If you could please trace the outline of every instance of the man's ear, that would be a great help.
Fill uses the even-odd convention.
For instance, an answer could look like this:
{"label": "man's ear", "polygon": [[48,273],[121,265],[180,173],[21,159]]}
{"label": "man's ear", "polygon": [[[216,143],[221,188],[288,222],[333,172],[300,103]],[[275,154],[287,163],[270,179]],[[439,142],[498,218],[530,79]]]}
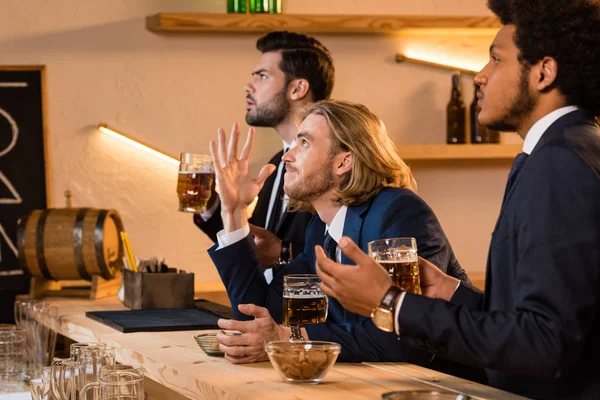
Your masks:
{"label": "man's ear", "polygon": [[334,167],[335,165],[335,173],[339,176],[343,175],[349,172],[352,168],[353,158],[353,154],[350,152],[341,152],[335,156]]}
{"label": "man's ear", "polygon": [[308,96],[310,96],[310,86],[308,80],[301,78],[297,78],[299,79],[294,79],[289,82],[288,87],[288,92],[291,100],[294,101],[302,100]]}
{"label": "man's ear", "polygon": [[545,57],[538,63],[538,67],[536,68],[537,82],[536,88],[540,91],[543,91],[553,86],[557,76],[558,70],[558,64],[554,58],[550,57]]}

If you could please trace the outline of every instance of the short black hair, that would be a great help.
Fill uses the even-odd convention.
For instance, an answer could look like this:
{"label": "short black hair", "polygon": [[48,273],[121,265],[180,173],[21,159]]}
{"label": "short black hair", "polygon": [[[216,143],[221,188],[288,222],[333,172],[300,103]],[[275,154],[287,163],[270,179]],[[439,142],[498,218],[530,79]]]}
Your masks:
{"label": "short black hair", "polygon": [[519,58],[521,63],[527,67],[537,63],[546,56],[554,58],[559,66],[555,84],[564,96],[569,104],[581,107],[592,117],[600,117],[600,2],[596,0],[488,0],[488,6],[498,17],[503,24],[515,25],[516,31],[514,41],[520,53]]}
{"label": "short black hair", "polygon": [[289,80],[299,78],[306,79],[309,84],[309,88],[313,101],[325,100],[330,98],[333,89],[335,77],[335,72],[330,51],[316,39],[303,34],[285,31],[273,31],[258,39],[255,47],[263,53],[280,51],[282,55],[281,69]]}

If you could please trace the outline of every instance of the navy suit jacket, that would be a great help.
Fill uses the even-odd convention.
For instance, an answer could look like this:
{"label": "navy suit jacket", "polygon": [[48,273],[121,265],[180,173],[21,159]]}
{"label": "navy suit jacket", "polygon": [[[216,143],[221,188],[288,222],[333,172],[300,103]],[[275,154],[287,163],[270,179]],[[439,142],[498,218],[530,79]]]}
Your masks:
{"label": "navy suit jacket", "polygon": [[[399,237],[416,237],[419,255],[438,265],[445,272],[462,280],[467,286],[471,286],[469,279],[459,264],[437,219],[430,207],[413,192],[407,189],[387,188],[381,191],[367,204],[348,207],[342,234],[351,238],[366,252],[368,242],[376,239]],[[254,243],[250,234],[246,239],[219,250],[213,247],[209,252],[225,285],[237,319],[246,320],[250,318],[237,310],[238,304],[251,303],[268,308],[275,321],[282,322],[282,301],[283,276],[289,274],[316,273],[314,245],[324,245],[325,225],[316,215],[311,221],[307,230],[305,251],[297,257],[282,271],[276,274],[271,284],[267,284],[259,266]],[[306,326],[310,340],[332,341],[342,344],[341,361],[409,361],[434,368],[430,363],[433,357],[429,352],[411,350],[408,346],[399,345],[396,334],[384,332],[375,327],[370,318],[361,317],[344,309],[335,299],[329,298],[328,322]],[[346,264],[354,264],[343,255],[342,262]],[[479,379],[465,371],[470,379]],[[460,374],[459,367],[455,366],[454,373]],[[365,290],[369,290],[369,282],[365,282]]]}
{"label": "navy suit jacket", "polygon": [[[291,243],[292,255],[294,258],[304,250],[305,241],[305,233],[309,222],[313,215],[307,212],[287,212],[286,210],[274,232],[281,239],[285,239]],[[248,221],[252,224],[261,227],[265,227],[267,214],[272,191],[276,177],[277,170],[268,177],[258,195],[258,200],[252,216]],[[217,242],[216,234],[223,229],[223,225],[221,217],[221,209],[220,204],[209,220],[204,221],[200,215],[194,214],[194,223],[208,236],[215,242]],[[277,167],[279,164],[283,155],[283,149],[273,157],[269,162]]]}
{"label": "navy suit jacket", "polygon": [[399,316],[402,341],[434,351],[455,361],[486,368],[489,385],[534,398],[600,399],[600,342],[596,336],[600,331],[600,131],[581,111],[575,111],[560,118],[548,128],[526,161],[508,193],[492,236],[487,265],[485,296],[461,286],[449,302],[406,294]]}

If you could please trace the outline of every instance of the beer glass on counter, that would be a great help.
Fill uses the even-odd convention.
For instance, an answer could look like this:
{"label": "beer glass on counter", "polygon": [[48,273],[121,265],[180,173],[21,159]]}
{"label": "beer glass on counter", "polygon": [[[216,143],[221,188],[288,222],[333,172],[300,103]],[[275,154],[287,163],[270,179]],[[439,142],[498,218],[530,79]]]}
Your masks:
{"label": "beer glass on counter", "polygon": [[319,278],[315,275],[309,274],[292,274],[284,276],[283,299],[283,325],[291,328],[291,334],[290,342],[303,341],[301,330],[302,326],[325,322],[328,310],[328,300],[326,295],[321,291]]}
{"label": "beer glass on counter", "polygon": [[211,190],[214,176],[211,156],[191,153],[181,153],[177,187],[177,193],[179,200],[179,211],[186,212],[197,212],[201,213],[206,211],[208,201],[211,196]]}
{"label": "beer glass on counter", "polygon": [[13,325],[3,324],[0,330],[0,394],[5,393],[18,392],[23,390],[24,384],[25,360],[24,361],[25,351],[26,333],[24,329],[19,329]]}
{"label": "beer glass on counter", "polygon": [[368,243],[368,251],[369,255],[387,270],[389,275],[392,279],[395,286],[401,287],[404,291],[421,295],[417,248],[416,240],[413,238],[393,238],[377,240]]}
{"label": "beer glass on counter", "polygon": [[[145,400],[144,383],[144,378],[145,372],[143,368],[126,365],[112,365],[110,366],[102,366],[99,370],[98,380],[84,386],[81,390],[79,395],[79,399],[84,400],[92,399],[107,400]],[[91,389],[92,395],[89,394]]]}

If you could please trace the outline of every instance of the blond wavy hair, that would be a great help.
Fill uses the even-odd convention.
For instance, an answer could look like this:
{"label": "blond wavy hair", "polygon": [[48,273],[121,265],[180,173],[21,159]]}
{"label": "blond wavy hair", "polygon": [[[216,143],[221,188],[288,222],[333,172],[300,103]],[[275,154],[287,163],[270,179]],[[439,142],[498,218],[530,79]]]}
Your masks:
{"label": "blond wavy hair", "polygon": [[[323,116],[326,120],[330,131],[331,147],[330,159],[341,152],[348,151],[353,154],[351,171],[341,177],[338,187],[335,191],[336,201],[344,205],[357,205],[367,203],[383,188],[390,187],[407,188],[416,192],[417,184],[410,169],[398,154],[396,145],[392,141],[382,120],[365,106],[351,102],[331,99],[317,102],[309,106],[302,114],[303,118],[313,114]],[[315,211],[309,203],[290,198],[290,210]]]}

